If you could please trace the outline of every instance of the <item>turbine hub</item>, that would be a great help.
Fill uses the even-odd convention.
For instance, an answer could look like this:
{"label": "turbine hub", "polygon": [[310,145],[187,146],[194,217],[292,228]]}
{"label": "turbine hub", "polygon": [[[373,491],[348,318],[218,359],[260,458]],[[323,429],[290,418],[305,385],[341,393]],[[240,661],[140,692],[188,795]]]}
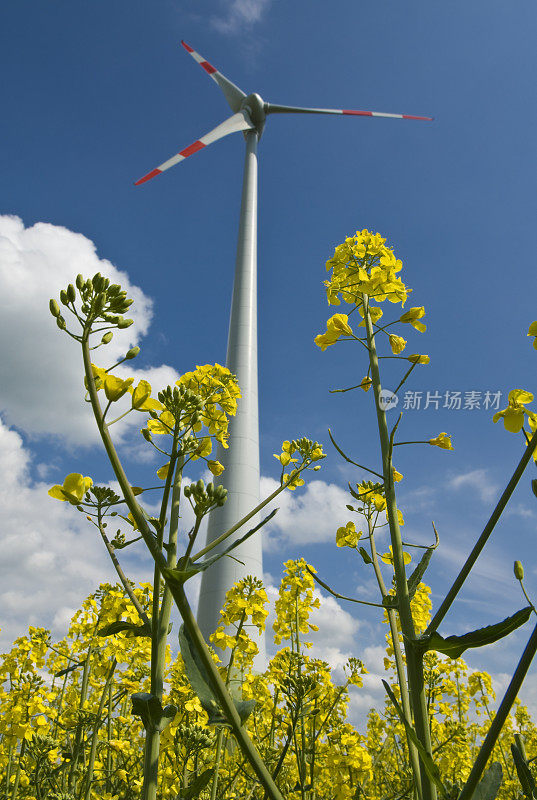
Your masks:
{"label": "turbine hub", "polygon": [[260,95],[256,93],[252,93],[245,98],[241,107],[248,111],[250,117],[256,129],[259,136],[260,136],[264,128],[266,116],[264,108],[265,104]]}

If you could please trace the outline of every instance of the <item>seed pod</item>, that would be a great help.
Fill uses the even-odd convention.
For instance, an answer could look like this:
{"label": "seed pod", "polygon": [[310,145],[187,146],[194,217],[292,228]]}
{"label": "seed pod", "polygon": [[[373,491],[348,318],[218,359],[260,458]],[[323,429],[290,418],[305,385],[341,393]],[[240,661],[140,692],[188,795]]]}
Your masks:
{"label": "seed pod", "polygon": [[51,313],[54,317],[58,317],[60,314],[60,309],[58,304],[56,300],[52,298],[49,302],[49,306]]}
{"label": "seed pod", "polygon": [[61,290],[60,293],[60,299],[63,305],[68,305],[68,299],[67,294],[65,290]]}
{"label": "seed pod", "polygon": [[109,331],[103,335],[102,340],[101,339],[102,344],[106,344],[110,342],[111,341],[113,337],[113,331]]}
{"label": "seed pod", "polygon": [[67,290],[67,294],[68,300],[73,304],[76,298],[76,294],[74,286],[71,284],[69,284]]}
{"label": "seed pod", "polygon": [[77,288],[81,291],[83,288],[85,283],[82,274],[78,274],[76,280],[76,284]]}
{"label": "seed pod", "polygon": [[521,562],[517,560],[517,561],[514,562],[514,574],[516,579],[520,581],[523,580],[524,576],[524,570],[523,566]]}
{"label": "seed pod", "polygon": [[139,353],[140,352],[140,348],[136,346],[136,347],[131,348],[126,354],[124,359],[129,360],[135,358]]}

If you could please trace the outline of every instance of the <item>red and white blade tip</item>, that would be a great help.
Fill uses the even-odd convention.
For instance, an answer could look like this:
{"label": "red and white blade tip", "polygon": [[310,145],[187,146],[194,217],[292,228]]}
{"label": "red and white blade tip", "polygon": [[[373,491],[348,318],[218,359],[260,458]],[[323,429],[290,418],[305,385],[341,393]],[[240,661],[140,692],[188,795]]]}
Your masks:
{"label": "red and white blade tip", "polygon": [[182,40],[181,43],[184,48],[190,53],[204,70],[210,75],[212,75],[219,71],[207,61],[198,53],[191,47],[187,43]]}
{"label": "red and white blade tip", "polygon": [[418,120],[433,121],[434,118],[426,116],[421,116],[400,114],[396,114],[377,112],[357,110],[344,109],[340,111],[344,115],[364,116],[373,117],[384,117],[405,119]]}

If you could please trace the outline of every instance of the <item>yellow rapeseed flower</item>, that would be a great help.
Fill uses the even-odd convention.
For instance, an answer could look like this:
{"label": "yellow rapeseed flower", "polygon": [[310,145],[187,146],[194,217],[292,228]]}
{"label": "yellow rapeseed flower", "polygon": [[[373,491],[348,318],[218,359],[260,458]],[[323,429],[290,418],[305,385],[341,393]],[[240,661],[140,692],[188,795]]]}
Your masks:
{"label": "yellow rapeseed flower", "polygon": [[351,521],[344,526],[337,529],[336,536],[336,545],[339,547],[345,547],[356,548],[358,540],[362,537],[362,532],[356,530],[355,523]]}
{"label": "yellow rapeseed flower", "polygon": [[[382,561],[387,564],[393,565],[394,561],[393,550],[391,544],[389,547],[389,551],[380,556]],[[411,557],[409,553],[403,552],[403,556],[404,564],[407,565],[411,562]]]}
{"label": "yellow rapeseed flower", "polygon": [[407,342],[403,337],[398,336],[392,333],[389,337],[389,342],[393,353],[396,355],[400,354],[406,346]]}
{"label": "yellow rapeseed flower", "polygon": [[218,476],[222,474],[224,470],[224,466],[218,461],[214,460],[209,460],[207,463],[208,468],[214,476]]}
{"label": "yellow rapeseed flower", "polygon": [[48,491],[48,495],[56,499],[63,501],[67,501],[73,505],[79,505],[87,491],[93,484],[93,480],[89,477],[84,477],[78,473],[71,473],[65,477],[63,486],[55,485]]}
{"label": "yellow rapeseed flower", "polygon": [[530,324],[528,334],[526,335],[530,336],[534,336],[533,346],[537,351],[537,321],[535,321]]}
{"label": "yellow rapeseed flower", "polygon": [[524,413],[531,413],[526,410],[524,405],[533,401],[533,395],[529,392],[525,390],[510,390],[508,397],[508,406],[504,409],[493,415],[493,422],[495,423],[501,418],[503,418],[505,429],[511,432],[516,433],[522,429],[524,422]]}
{"label": "yellow rapeseed flower", "polygon": [[436,437],[427,441],[430,445],[437,446],[444,449],[453,450],[451,440],[451,436],[444,432],[442,432]]}
{"label": "yellow rapeseed flower", "polygon": [[412,325],[415,329],[421,332],[425,332],[426,328],[425,324],[418,321],[425,315],[425,307],[412,307],[400,317],[399,321],[403,323],[408,323]]}
{"label": "yellow rapeseed flower", "polygon": [[327,330],[325,334],[321,334],[314,338],[315,343],[323,351],[329,346],[334,344],[342,335],[353,335],[352,329],[348,323],[348,316],[344,314],[336,314],[327,320]]}
{"label": "yellow rapeseed flower", "polygon": [[428,364],[430,363],[430,357],[427,355],[415,354],[406,357],[411,363]]}

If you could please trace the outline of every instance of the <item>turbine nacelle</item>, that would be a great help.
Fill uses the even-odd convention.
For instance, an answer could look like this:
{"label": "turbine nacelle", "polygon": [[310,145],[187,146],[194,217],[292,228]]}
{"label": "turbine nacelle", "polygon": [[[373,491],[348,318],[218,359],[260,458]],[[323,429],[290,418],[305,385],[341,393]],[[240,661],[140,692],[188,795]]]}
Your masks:
{"label": "turbine nacelle", "polygon": [[245,98],[242,103],[241,109],[247,112],[260,138],[261,134],[262,134],[266,119],[266,114],[265,110],[268,105],[263,100],[258,93],[252,93]]}

